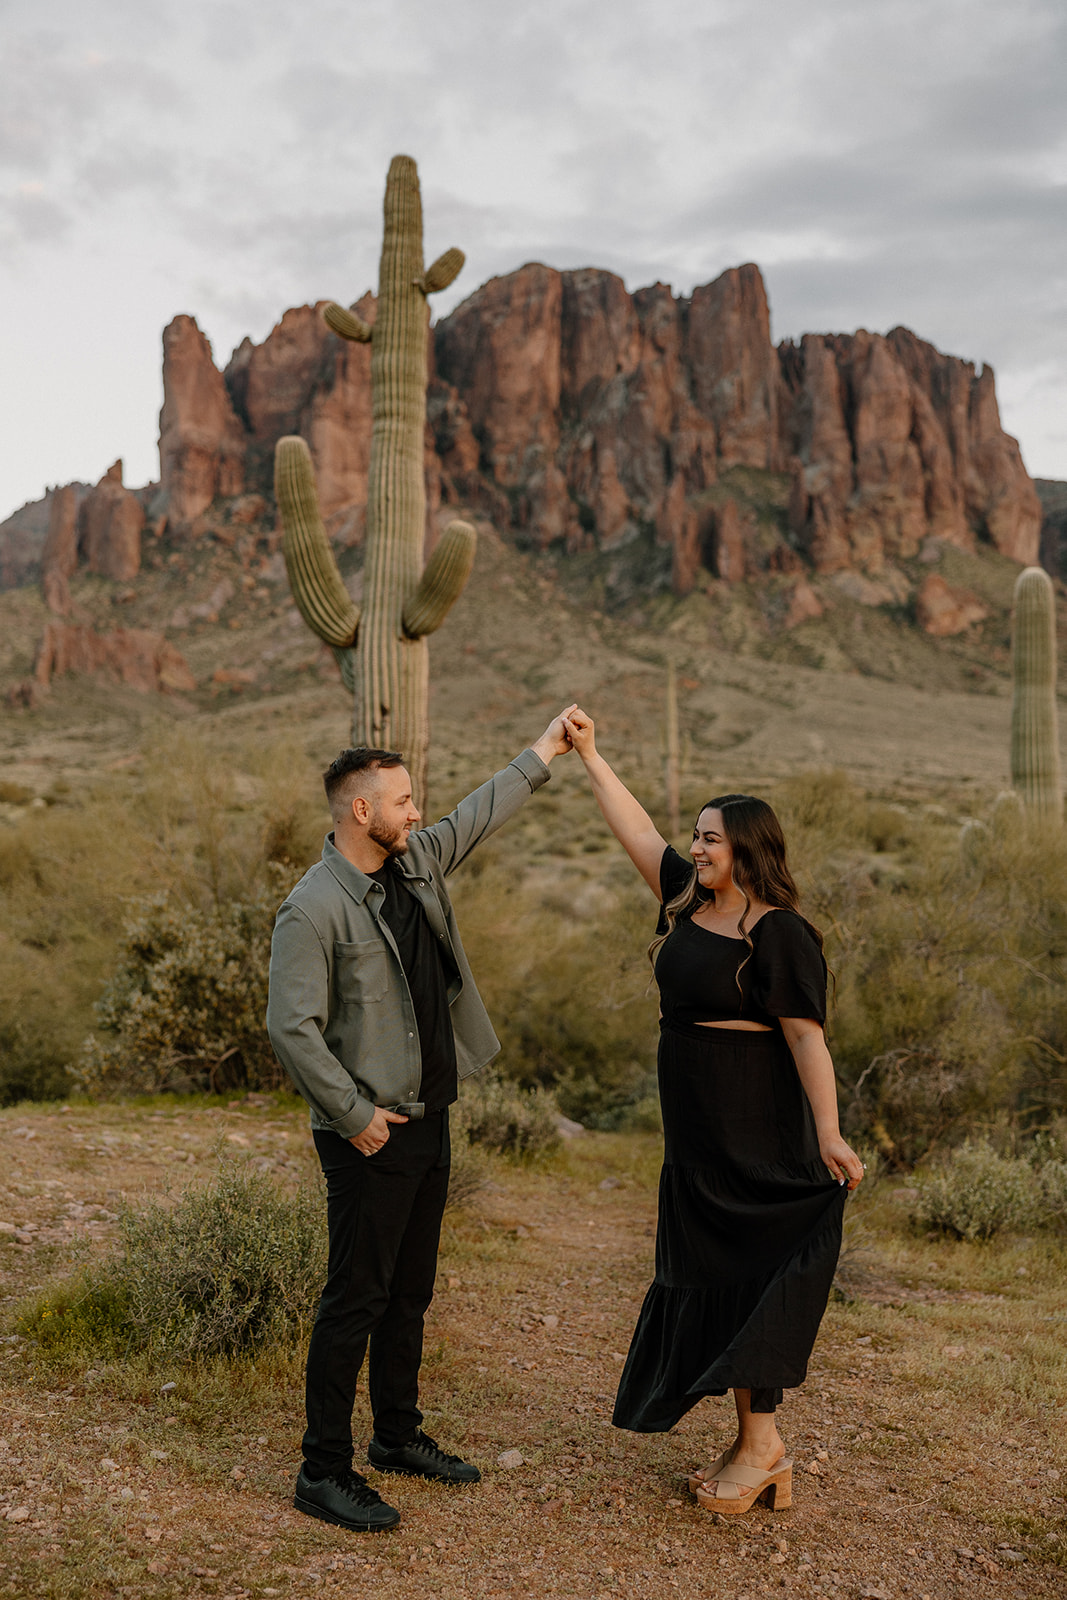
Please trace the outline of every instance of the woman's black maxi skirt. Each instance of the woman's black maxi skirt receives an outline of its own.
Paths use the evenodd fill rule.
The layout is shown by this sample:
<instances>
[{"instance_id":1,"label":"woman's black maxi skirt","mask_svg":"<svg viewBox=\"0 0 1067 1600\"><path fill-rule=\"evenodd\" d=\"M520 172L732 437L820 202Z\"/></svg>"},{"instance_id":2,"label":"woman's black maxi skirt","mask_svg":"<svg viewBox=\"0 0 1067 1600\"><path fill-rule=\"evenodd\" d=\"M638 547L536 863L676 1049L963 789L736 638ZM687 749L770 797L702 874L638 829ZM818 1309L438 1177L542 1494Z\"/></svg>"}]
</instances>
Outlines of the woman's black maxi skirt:
<instances>
[{"instance_id":1,"label":"woman's black maxi skirt","mask_svg":"<svg viewBox=\"0 0 1067 1600\"><path fill-rule=\"evenodd\" d=\"M827 1300L839 1254L846 1188L831 1178L820 1158L813 1116L782 1033L663 1025L659 1053L659 1082L665 1137L665 1157L660 1180L655 1279L646 1296L620 1382L613 1419L615 1426L639 1432L667 1431L704 1396L739 1388L779 1390L801 1384Z\"/></svg>"}]
</instances>

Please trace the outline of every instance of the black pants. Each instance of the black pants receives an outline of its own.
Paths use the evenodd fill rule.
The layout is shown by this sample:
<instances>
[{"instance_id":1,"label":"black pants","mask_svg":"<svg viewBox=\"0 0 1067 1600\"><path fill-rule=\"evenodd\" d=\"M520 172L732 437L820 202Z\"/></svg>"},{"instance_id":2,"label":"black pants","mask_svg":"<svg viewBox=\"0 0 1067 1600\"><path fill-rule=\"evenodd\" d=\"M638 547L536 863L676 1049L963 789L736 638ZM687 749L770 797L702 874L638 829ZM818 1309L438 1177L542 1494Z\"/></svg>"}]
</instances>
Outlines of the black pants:
<instances>
[{"instance_id":1,"label":"black pants","mask_svg":"<svg viewBox=\"0 0 1067 1600\"><path fill-rule=\"evenodd\" d=\"M389 1141L374 1156L363 1156L347 1139L326 1130L313 1135L327 1183L329 1258L327 1281L321 1297L309 1347L306 1390L307 1424L302 1450L308 1466L318 1474L349 1466L353 1455L351 1420L357 1381L369 1345L369 1389L376 1438L388 1448L406 1444L423 1421L417 1402L425 1312L432 1298L441 1224L449 1180L448 1109L405 1124L392 1124Z\"/></svg>"}]
</instances>

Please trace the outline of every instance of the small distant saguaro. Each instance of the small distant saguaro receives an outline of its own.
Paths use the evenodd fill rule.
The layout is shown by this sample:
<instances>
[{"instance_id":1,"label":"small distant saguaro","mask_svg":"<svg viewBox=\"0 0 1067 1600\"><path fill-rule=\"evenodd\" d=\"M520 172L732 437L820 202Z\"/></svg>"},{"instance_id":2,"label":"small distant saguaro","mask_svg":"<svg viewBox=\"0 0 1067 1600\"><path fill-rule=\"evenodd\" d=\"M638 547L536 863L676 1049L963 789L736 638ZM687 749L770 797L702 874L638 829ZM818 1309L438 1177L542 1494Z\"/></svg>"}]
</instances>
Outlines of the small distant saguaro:
<instances>
[{"instance_id":1,"label":"small distant saguaro","mask_svg":"<svg viewBox=\"0 0 1067 1600\"><path fill-rule=\"evenodd\" d=\"M1011 732L1011 770L1013 787L1020 793L1028 813L1040 822L1060 825L1063 817L1063 797L1059 751L1056 688L1056 634L1053 584L1041 567L1028 567L1018 577L1014 593L1012 658L1013 692Z\"/></svg>"},{"instance_id":2,"label":"small distant saguaro","mask_svg":"<svg viewBox=\"0 0 1067 1600\"><path fill-rule=\"evenodd\" d=\"M440 626L467 582L474 559L476 534L471 524L456 520L447 526L424 569L423 560L425 513L424 458L429 310L426 296L449 287L465 262L463 252L451 248L424 269L421 198L416 163L402 154L390 163L384 201L384 225L376 319L372 327L337 303L326 306L324 320L338 336L371 345L372 434L369 468L363 607L357 607L345 589L320 516L310 451L300 436L279 439L275 454L275 491L284 529L284 554L293 596L307 625L335 651L346 686L354 693L352 740L357 745L401 750L411 773L416 804L425 811L428 761L428 635Z\"/></svg>"}]
</instances>

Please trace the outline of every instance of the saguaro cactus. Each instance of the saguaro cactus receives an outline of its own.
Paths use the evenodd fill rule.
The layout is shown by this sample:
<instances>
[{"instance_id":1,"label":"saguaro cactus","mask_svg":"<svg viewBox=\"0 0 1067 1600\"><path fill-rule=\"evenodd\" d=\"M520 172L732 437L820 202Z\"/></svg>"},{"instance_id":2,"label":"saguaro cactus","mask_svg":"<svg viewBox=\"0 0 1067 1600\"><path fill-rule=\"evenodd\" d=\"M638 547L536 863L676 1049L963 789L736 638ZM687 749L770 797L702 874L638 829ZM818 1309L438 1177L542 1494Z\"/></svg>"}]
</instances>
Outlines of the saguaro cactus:
<instances>
[{"instance_id":1,"label":"saguaro cactus","mask_svg":"<svg viewBox=\"0 0 1067 1600\"><path fill-rule=\"evenodd\" d=\"M1020 574L1014 590L1013 641L1013 695L1011 737L1011 767L1013 787L1020 793L1029 813L1044 822L1061 823L1063 814L1056 695L1056 643L1053 583L1041 567L1029 567Z\"/></svg>"},{"instance_id":2,"label":"saguaro cactus","mask_svg":"<svg viewBox=\"0 0 1067 1600\"><path fill-rule=\"evenodd\" d=\"M672 660L668 665L666 712L665 792L668 830L671 837L675 837L680 829L680 788L679 721L676 666Z\"/></svg>"},{"instance_id":3,"label":"saguaro cactus","mask_svg":"<svg viewBox=\"0 0 1067 1600\"><path fill-rule=\"evenodd\" d=\"M302 438L281 438L275 453L275 490L284 528L284 551L291 588L306 624L333 648L354 699L352 736L354 744L402 750L411 774L416 804L425 809L428 744L428 634L439 627L467 581L474 558L476 531L462 520L449 523L424 571L422 558L425 520L424 445L427 370L428 294L448 287L464 264L463 252L451 248L424 270L421 201L416 164L409 156L396 156L390 164L384 202L384 229L376 319L372 327L340 305L327 305L324 319L338 336L371 344L372 433L369 471L363 608L357 608L344 588L319 512L310 454Z\"/></svg>"}]
</instances>

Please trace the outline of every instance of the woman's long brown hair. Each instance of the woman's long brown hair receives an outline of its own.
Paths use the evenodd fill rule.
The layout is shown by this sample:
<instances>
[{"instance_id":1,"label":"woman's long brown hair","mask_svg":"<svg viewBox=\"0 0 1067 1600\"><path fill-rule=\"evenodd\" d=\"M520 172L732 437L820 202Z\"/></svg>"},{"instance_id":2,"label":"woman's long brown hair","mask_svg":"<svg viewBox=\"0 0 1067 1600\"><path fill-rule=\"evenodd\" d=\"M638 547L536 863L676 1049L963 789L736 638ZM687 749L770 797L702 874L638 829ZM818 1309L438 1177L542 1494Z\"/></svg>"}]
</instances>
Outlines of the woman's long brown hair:
<instances>
[{"instance_id":1,"label":"woman's long brown hair","mask_svg":"<svg viewBox=\"0 0 1067 1600\"><path fill-rule=\"evenodd\" d=\"M702 806L697 818L710 808L722 812L724 833L733 853L732 880L744 897L745 905L737 927L748 949L736 972L739 992L741 972L755 951L746 926L753 899L774 908L787 909L801 915L798 890L787 864L785 839L780 822L771 805L759 798L737 793L714 797ZM664 905L667 931L654 937L647 952L654 969L656 952L690 906L706 904L712 898L701 893L695 865L686 888ZM821 951L823 944L822 932L803 919L816 939Z\"/></svg>"}]
</instances>

